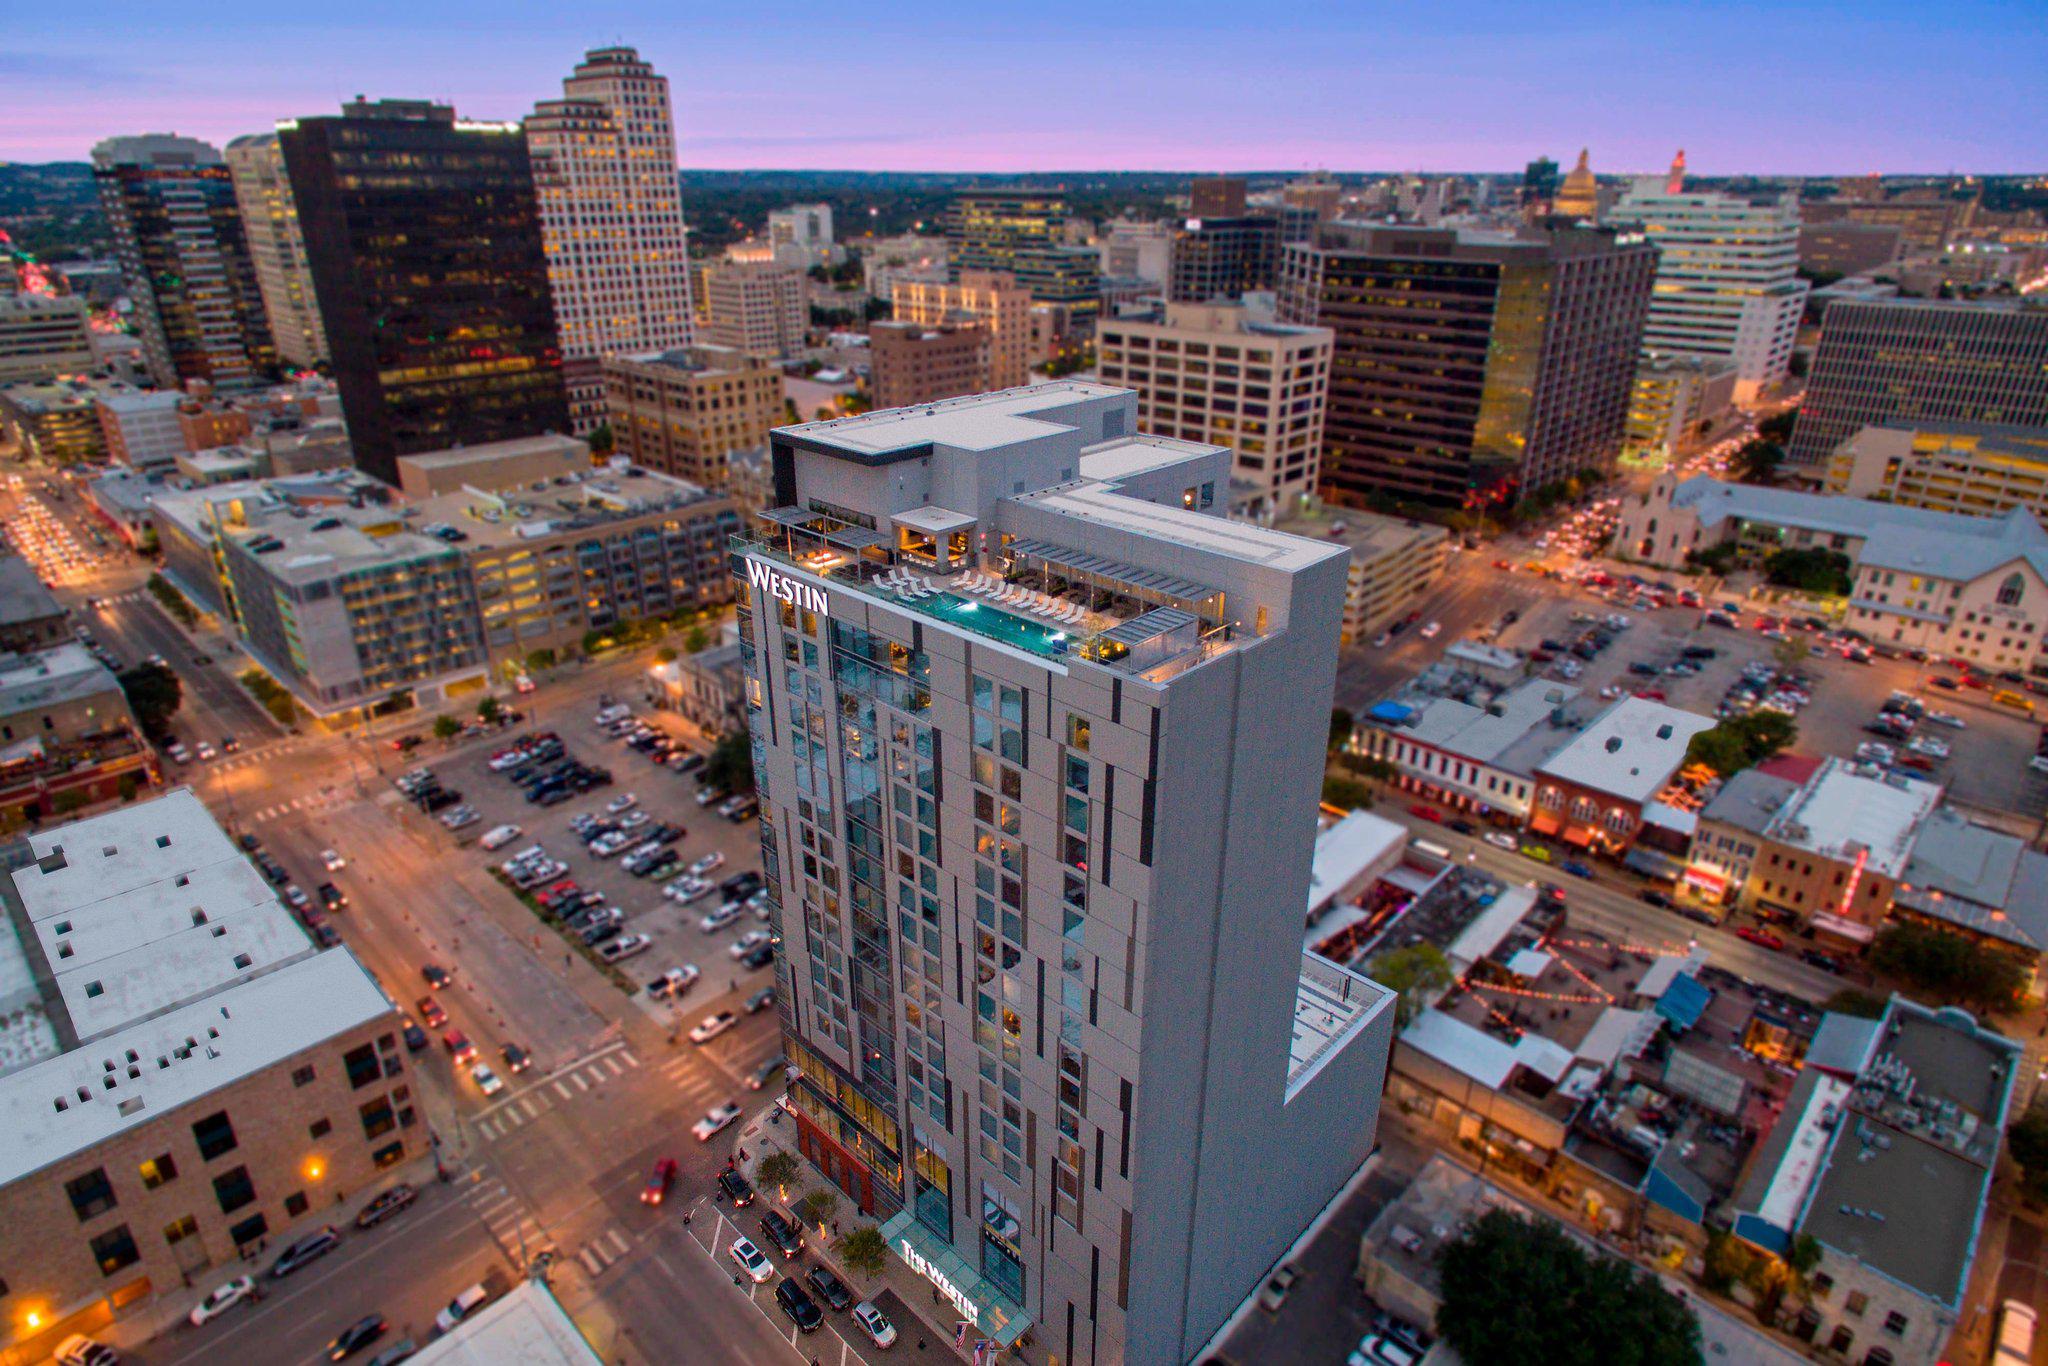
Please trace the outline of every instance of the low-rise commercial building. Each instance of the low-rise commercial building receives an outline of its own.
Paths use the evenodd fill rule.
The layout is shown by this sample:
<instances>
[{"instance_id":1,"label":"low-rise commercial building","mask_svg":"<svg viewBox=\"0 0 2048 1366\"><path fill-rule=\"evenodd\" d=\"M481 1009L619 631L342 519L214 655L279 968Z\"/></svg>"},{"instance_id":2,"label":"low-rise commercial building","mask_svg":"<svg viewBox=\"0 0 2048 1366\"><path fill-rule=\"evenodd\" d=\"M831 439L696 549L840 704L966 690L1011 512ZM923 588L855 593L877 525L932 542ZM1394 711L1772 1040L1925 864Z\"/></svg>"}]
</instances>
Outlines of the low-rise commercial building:
<instances>
[{"instance_id":1,"label":"low-rise commercial building","mask_svg":"<svg viewBox=\"0 0 2048 1366\"><path fill-rule=\"evenodd\" d=\"M75 296L54 297L25 293L0 295L0 386L29 382L47 382L65 375L82 375L97 368L85 299Z\"/></svg>"},{"instance_id":2,"label":"low-rise commercial building","mask_svg":"<svg viewBox=\"0 0 2048 1366\"><path fill-rule=\"evenodd\" d=\"M736 639L727 640L699 652L681 654L677 659L656 665L652 672L655 704L675 711L709 735L720 735L746 728L745 679L742 651Z\"/></svg>"},{"instance_id":3,"label":"low-rise commercial building","mask_svg":"<svg viewBox=\"0 0 2048 1366\"><path fill-rule=\"evenodd\" d=\"M180 407L186 396L174 390L133 390L124 388L104 390L95 396L94 408L105 435L106 454L109 462L139 471L161 471L169 468L189 449L180 420Z\"/></svg>"},{"instance_id":4,"label":"low-rise commercial building","mask_svg":"<svg viewBox=\"0 0 2048 1366\"><path fill-rule=\"evenodd\" d=\"M2048 675L2048 532L2030 511L2018 507L1997 516L1971 516L1867 499L1828 496L1663 474L1643 493L1623 497L1614 545L1616 555L1665 568L1680 568L1692 554L1729 544L1758 557L1780 549L1820 549L1845 555L1852 573L1846 623L1884 648L1919 649L1968 661L1994 671L2017 670Z\"/></svg>"},{"instance_id":5,"label":"low-rise commercial building","mask_svg":"<svg viewBox=\"0 0 2048 1366\"><path fill-rule=\"evenodd\" d=\"M723 346L698 345L661 352L609 357L604 364L604 384L615 453L643 467L715 490L728 487L730 456L737 451L766 448L769 430L785 419L782 373L763 358Z\"/></svg>"},{"instance_id":6,"label":"low-rise commercial building","mask_svg":"<svg viewBox=\"0 0 2048 1366\"><path fill-rule=\"evenodd\" d=\"M1844 497L1877 499L1906 506L1985 517L2023 507L2037 518L2048 517L2048 428L1990 424L1897 422L1863 428L1839 446L1828 459L1821 485L1823 492Z\"/></svg>"},{"instance_id":7,"label":"low-rise commercial building","mask_svg":"<svg viewBox=\"0 0 2048 1366\"><path fill-rule=\"evenodd\" d=\"M1505 687L1441 664L1423 673L1388 698L1371 706L1359 720L1353 751L1393 765L1400 788L1515 828L1529 817L1535 785L1535 767L1569 741L1585 709L1576 687L1536 678Z\"/></svg>"},{"instance_id":8,"label":"low-rise commercial building","mask_svg":"<svg viewBox=\"0 0 2048 1366\"><path fill-rule=\"evenodd\" d=\"M399 486L407 498L418 502L467 489L498 492L543 485L591 473L590 447L584 440L569 436L552 433L398 457Z\"/></svg>"},{"instance_id":9,"label":"low-rise commercial building","mask_svg":"<svg viewBox=\"0 0 2048 1366\"><path fill-rule=\"evenodd\" d=\"M87 490L92 512L132 550L142 551L153 550L157 544L153 499L168 486L163 474L148 474L120 467L93 480Z\"/></svg>"},{"instance_id":10,"label":"low-rise commercial building","mask_svg":"<svg viewBox=\"0 0 2048 1366\"><path fill-rule=\"evenodd\" d=\"M1528 829L1539 835L1553 835L1570 844L1618 855L1628 850L1651 807L1683 764L1691 737L1714 726L1713 719L1645 698L1624 697L1611 706L1538 767Z\"/></svg>"},{"instance_id":11,"label":"low-rise commercial building","mask_svg":"<svg viewBox=\"0 0 2048 1366\"><path fill-rule=\"evenodd\" d=\"M1798 1238L1812 1238L1822 1249L1819 1266L1807 1274L1813 1297L1797 1314L1792 1334L1837 1359L1899 1365L1937 1361L1961 1315L2023 1053L2021 1044L1988 1030L1959 1008L1931 1010L1894 995L1881 1019L1823 1023L1823 1033L1847 1045L1829 1048L1826 1068L1809 1059L1732 1205L1735 1234L1767 1252L1784 1257Z\"/></svg>"},{"instance_id":12,"label":"low-rise commercial building","mask_svg":"<svg viewBox=\"0 0 2048 1366\"><path fill-rule=\"evenodd\" d=\"M1442 526L1310 502L1270 522L1286 534L1344 544L1351 553L1341 637L1344 644L1363 643L1408 612L1430 592L1442 574L1449 556L1449 533Z\"/></svg>"},{"instance_id":13,"label":"low-rise commercial building","mask_svg":"<svg viewBox=\"0 0 2048 1366\"><path fill-rule=\"evenodd\" d=\"M988 328L991 350L989 388L996 391L1026 384L1034 342L1033 296L1012 275L1000 271L964 270L953 283L900 279L894 290L893 319L926 326L979 322Z\"/></svg>"},{"instance_id":14,"label":"low-rise commercial building","mask_svg":"<svg viewBox=\"0 0 2048 1366\"><path fill-rule=\"evenodd\" d=\"M105 801L132 796L159 778L152 749L146 745L117 678L81 644L68 642L29 652L0 654L0 829L11 829Z\"/></svg>"},{"instance_id":15,"label":"low-rise commercial building","mask_svg":"<svg viewBox=\"0 0 2048 1366\"><path fill-rule=\"evenodd\" d=\"M992 387L991 332L980 323L927 325L904 322L877 322L870 329L873 399L878 408L906 407L986 391Z\"/></svg>"},{"instance_id":16,"label":"low-rise commercial building","mask_svg":"<svg viewBox=\"0 0 2048 1366\"><path fill-rule=\"evenodd\" d=\"M17 554L0 554L0 651L28 652L70 642L72 634L67 611L38 576L33 566Z\"/></svg>"},{"instance_id":17,"label":"low-rise commercial building","mask_svg":"<svg viewBox=\"0 0 2048 1366\"><path fill-rule=\"evenodd\" d=\"M0 1113L10 1140L0 1147L0 1218L12 1232L0 1252L0 1344L38 1360L69 1332L94 1330L261 1248L423 1149L395 1007L346 947L320 952L189 789L53 829L7 847L0 957L8 976L38 981L47 1032L39 1058L0 1077Z\"/></svg>"},{"instance_id":18,"label":"low-rise commercial building","mask_svg":"<svg viewBox=\"0 0 2048 1366\"><path fill-rule=\"evenodd\" d=\"M1733 408L1738 369L1732 358L1708 355L1687 355L1648 351L1638 363L1626 431L1626 448L1640 457L1668 458L1698 444L1715 423Z\"/></svg>"},{"instance_id":19,"label":"low-rise commercial building","mask_svg":"<svg viewBox=\"0 0 2048 1366\"><path fill-rule=\"evenodd\" d=\"M106 459L106 439L95 408L95 388L81 382L54 382L43 384L17 384L0 389L0 427L21 450L25 459L47 464L100 463Z\"/></svg>"},{"instance_id":20,"label":"low-rise commercial building","mask_svg":"<svg viewBox=\"0 0 2048 1366\"><path fill-rule=\"evenodd\" d=\"M1919 828L1902 878L1892 896L1893 917L1941 929L2019 959L2030 974L2037 972L2042 955L2048 952L2048 856L2032 848L2020 837L1975 823L1953 808L1942 806L1930 813Z\"/></svg>"}]
</instances>

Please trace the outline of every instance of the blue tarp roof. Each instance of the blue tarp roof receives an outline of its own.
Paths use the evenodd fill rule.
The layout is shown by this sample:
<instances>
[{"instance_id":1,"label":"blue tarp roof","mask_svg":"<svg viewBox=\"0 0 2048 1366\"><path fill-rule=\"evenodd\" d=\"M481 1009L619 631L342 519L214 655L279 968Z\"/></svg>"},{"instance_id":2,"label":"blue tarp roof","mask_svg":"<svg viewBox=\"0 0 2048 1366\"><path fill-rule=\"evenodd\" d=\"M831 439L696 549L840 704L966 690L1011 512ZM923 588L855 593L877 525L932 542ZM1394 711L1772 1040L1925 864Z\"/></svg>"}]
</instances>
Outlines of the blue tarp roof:
<instances>
[{"instance_id":1,"label":"blue tarp roof","mask_svg":"<svg viewBox=\"0 0 2048 1366\"><path fill-rule=\"evenodd\" d=\"M1712 992L1691 975L1682 974L1677 976L1656 1003L1655 1010L1679 1029L1687 1029L1696 1023L1711 1001Z\"/></svg>"},{"instance_id":2,"label":"blue tarp roof","mask_svg":"<svg viewBox=\"0 0 2048 1366\"><path fill-rule=\"evenodd\" d=\"M1372 720L1396 724L1405 722L1413 715L1413 709L1403 704L1383 701L1372 705L1367 714Z\"/></svg>"}]
</instances>

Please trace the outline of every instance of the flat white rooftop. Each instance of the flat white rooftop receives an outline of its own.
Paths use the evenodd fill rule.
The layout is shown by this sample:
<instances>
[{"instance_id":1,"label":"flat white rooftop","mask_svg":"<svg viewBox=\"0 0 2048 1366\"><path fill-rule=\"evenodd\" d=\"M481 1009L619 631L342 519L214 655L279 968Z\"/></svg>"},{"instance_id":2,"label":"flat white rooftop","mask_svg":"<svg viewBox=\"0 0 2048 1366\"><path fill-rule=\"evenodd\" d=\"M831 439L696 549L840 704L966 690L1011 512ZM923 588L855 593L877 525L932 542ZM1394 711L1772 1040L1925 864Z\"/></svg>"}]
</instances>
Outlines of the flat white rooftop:
<instances>
[{"instance_id":1,"label":"flat white rooftop","mask_svg":"<svg viewBox=\"0 0 2048 1366\"><path fill-rule=\"evenodd\" d=\"M602 1359L546 1287L536 1282L526 1280L447 1335L429 1342L408 1359L417 1366L602 1366Z\"/></svg>"},{"instance_id":2,"label":"flat white rooftop","mask_svg":"<svg viewBox=\"0 0 2048 1366\"><path fill-rule=\"evenodd\" d=\"M1364 875L1398 858L1408 839L1406 827L1366 810L1356 810L1319 832L1314 846L1307 911L1312 916Z\"/></svg>"},{"instance_id":3,"label":"flat white rooftop","mask_svg":"<svg viewBox=\"0 0 2048 1366\"><path fill-rule=\"evenodd\" d=\"M1180 465L1190 458L1210 454L1224 448L1152 434L1138 434L1111 439L1084 449L1079 457L1078 472L1082 479L1112 482L1164 467Z\"/></svg>"},{"instance_id":4,"label":"flat white rooftop","mask_svg":"<svg viewBox=\"0 0 2048 1366\"><path fill-rule=\"evenodd\" d=\"M1392 1008L1395 993L1361 974L1311 952L1304 952L1297 987L1286 1096L1291 1099L1312 1081L1326 1061L1355 1039L1380 1010Z\"/></svg>"},{"instance_id":5,"label":"flat white rooftop","mask_svg":"<svg viewBox=\"0 0 2048 1366\"><path fill-rule=\"evenodd\" d=\"M1628 697L1618 702L1538 768L1542 774L1640 804L1656 794L1683 760L1692 736L1713 726L1712 719L1647 699Z\"/></svg>"},{"instance_id":6,"label":"flat white rooftop","mask_svg":"<svg viewBox=\"0 0 2048 1366\"><path fill-rule=\"evenodd\" d=\"M877 453L925 443L964 450L989 450L1071 427L1055 415L1062 405L1078 400L1113 397L1130 392L1122 387L1069 380L986 393L777 429L850 450Z\"/></svg>"},{"instance_id":7,"label":"flat white rooftop","mask_svg":"<svg viewBox=\"0 0 2048 1366\"><path fill-rule=\"evenodd\" d=\"M1763 831L1768 838L1836 860L1852 861L1859 846L1868 850L1867 869L1896 879L1907 866L1918 830L1941 797L1941 785L1897 775L1889 778L1860 774L1853 766L1831 757L1792 801L1786 803Z\"/></svg>"},{"instance_id":8,"label":"flat white rooftop","mask_svg":"<svg viewBox=\"0 0 2048 1366\"><path fill-rule=\"evenodd\" d=\"M1118 492L1104 483L1069 484L1014 498L1068 517L1243 562L1283 571L1299 570L1331 556L1346 554L1345 548L1206 513L1154 503Z\"/></svg>"},{"instance_id":9,"label":"flat white rooftop","mask_svg":"<svg viewBox=\"0 0 2048 1366\"><path fill-rule=\"evenodd\" d=\"M0 1181L3 1186L291 1057L338 1034L393 1013L393 1004L349 951L338 949L306 957L0 1079Z\"/></svg>"}]
</instances>

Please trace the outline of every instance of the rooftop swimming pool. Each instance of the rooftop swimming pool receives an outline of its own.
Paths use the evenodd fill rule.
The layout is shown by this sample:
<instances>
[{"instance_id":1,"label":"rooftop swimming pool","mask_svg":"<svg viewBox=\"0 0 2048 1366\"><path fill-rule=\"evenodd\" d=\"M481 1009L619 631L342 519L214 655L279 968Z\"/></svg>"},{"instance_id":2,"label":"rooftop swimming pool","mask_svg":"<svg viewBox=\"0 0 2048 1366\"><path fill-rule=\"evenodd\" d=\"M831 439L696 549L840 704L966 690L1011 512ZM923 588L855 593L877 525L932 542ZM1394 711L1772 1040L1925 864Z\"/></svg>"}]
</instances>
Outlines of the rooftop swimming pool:
<instances>
[{"instance_id":1,"label":"rooftop swimming pool","mask_svg":"<svg viewBox=\"0 0 2048 1366\"><path fill-rule=\"evenodd\" d=\"M907 606L961 628L1040 656L1057 657L1066 654L1073 639L1070 633L1054 625L1038 622L991 605L945 592L922 598L898 598Z\"/></svg>"}]
</instances>

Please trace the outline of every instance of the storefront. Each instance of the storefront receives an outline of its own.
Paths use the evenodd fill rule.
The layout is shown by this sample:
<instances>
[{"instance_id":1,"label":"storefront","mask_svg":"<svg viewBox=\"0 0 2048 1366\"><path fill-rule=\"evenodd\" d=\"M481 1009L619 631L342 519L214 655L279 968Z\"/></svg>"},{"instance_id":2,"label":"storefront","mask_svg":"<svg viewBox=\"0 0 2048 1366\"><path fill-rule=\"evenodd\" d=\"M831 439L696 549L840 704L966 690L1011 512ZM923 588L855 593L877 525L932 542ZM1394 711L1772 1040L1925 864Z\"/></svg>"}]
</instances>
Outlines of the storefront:
<instances>
[{"instance_id":1,"label":"storefront","mask_svg":"<svg viewBox=\"0 0 2048 1366\"><path fill-rule=\"evenodd\" d=\"M1031 1324L1030 1315L1007 1299L948 1243L919 1223L913 1210L906 1209L884 1223L881 1231L892 1253L933 1288L936 1295L958 1316L954 1321L955 1346L968 1353L983 1348L987 1362L1003 1349L1013 1347Z\"/></svg>"}]
</instances>

